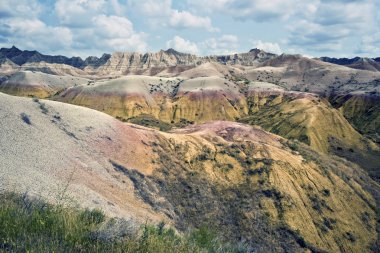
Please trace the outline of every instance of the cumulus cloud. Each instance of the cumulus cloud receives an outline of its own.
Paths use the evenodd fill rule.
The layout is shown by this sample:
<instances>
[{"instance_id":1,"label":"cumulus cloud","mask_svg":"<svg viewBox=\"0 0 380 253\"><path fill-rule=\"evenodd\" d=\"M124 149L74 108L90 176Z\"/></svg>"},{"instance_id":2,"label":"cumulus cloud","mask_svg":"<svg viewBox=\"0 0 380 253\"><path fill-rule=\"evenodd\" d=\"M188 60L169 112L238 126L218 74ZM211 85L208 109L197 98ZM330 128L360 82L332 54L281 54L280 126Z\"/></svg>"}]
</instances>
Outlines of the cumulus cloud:
<instances>
[{"instance_id":1,"label":"cumulus cloud","mask_svg":"<svg viewBox=\"0 0 380 253\"><path fill-rule=\"evenodd\" d=\"M179 36L174 36L171 40L167 41L166 46L168 48L172 48L180 52L183 52L193 54L198 54L199 52L198 48L196 44L196 43L190 41L183 38Z\"/></svg>"},{"instance_id":2,"label":"cumulus cloud","mask_svg":"<svg viewBox=\"0 0 380 253\"><path fill-rule=\"evenodd\" d=\"M262 22L269 21L277 19L285 19L292 15L297 11L297 7L302 8L306 5L305 1L299 0L270 0L272 1L264 0L216 0L212 1L192 0L187 0L188 4L191 5L199 10L205 10L209 12L221 11L237 19L243 20L247 20L251 19L257 22Z\"/></svg>"},{"instance_id":3,"label":"cumulus cloud","mask_svg":"<svg viewBox=\"0 0 380 253\"><path fill-rule=\"evenodd\" d=\"M168 24L173 27L178 28L204 28L211 32L214 31L219 31L219 29L213 27L211 21L211 19L207 17L200 17L192 14L186 11L181 11L173 10L170 15Z\"/></svg>"},{"instance_id":4,"label":"cumulus cloud","mask_svg":"<svg viewBox=\"0 0 380 253\"><path fill-rule=\"evenodd\" d=\"M241 51L241 46L250 43L255 47L278 53L283 51L315 55L328 53L332 54L356 51L361 54L378 54L380 46L378 25L380 21L380 1L374 0L270 0L215 0L211 1L197 0L178 1L166 0L60 0L53 1L33 0L0 1L0 46L9 46L13 44L26 49L35 49L48 53L78 54L82 55L116 51L151 50L145 42L155 38L153 48L164 46L166 41L176 49L201 54L228 54ZM247 29L247 24L252 24L255 30L260 22L269 22L269 27L277 27L264 38L259 38L255 35L256 41L243 42L254 30ZM234 26L239 30L241 25L245 30L236 32L241 36L240 40L234 35L220 35L216 33L205 40L206 32L224 32ZM225 20L233 23L225 26ZM181 35L173 37L173 31ZM143 33L144 29L148 30L151 34ZM221 15L229 18L220 20ZM266 42L269 37L272 42ZM282 28L286 32L279 32ZM258 29L257 33L263 32Z\"/></svg>"},{"instance_id":5,"label":"cumulus cloud","mask_svg":"<svg viewBox=\"0 0 380 253\"><path fill-rule=\"evenodd\" d=\"M184 11L173 9L171 0L161 0L163 1L151 0L144 1L136 0L129 0L128 3L130 7L138 11L148 17L152 25L158 24L178 29L191 28L198 28L205 29L208 31L215 32L220 30L217 28L213 27L211 19L208 17L203 17L193 14L188 11Z\"/></svg>"},{"instance_id":6,"label":"cumulus cloud","mask_svg":"<svg viewBox=\"0 0 380 253\"><path fill-rule=\"evenodd\" d=\"M64 52L71 47L73 40L73 36L71 30L63 26L54 26L48 25L39 19L39 15L43 12L44 8L38 1L32 0L21 0L17 1L0 1L0 46L16 45L24 48L41 50L47 48L52 51Z\"/></svg>"},{"instance_id":7,"label":"cumulus cloud","mask_svg":"<svg viewBox=\"0 0 380 253\"><path fill-rule=\"evenodd\" d=\"M197 10L204 10L208 12L211 12L223 10L229 5L235 1L233 0L215 0L211 1L197 0L187 0L187 2L189 5L197 8Z\"/></svg>"},{"instance_id":8,"label":"cumulus cloud","mask_svg":"<svg viewBox=\"0 0 380 253\"><path fill-rule=\"evenodd\" d=\"M172 8L171 6L172 4L171 0L148 0L144 1L138 0L128 0L128 5L131 9L136 10L144 14L149 17L164 17L170 15Z\"/></svg>"},{"instance_id":9,"label":"cumulus cloud","mask_svg":"<svg viewBox=\"0 0 380 253\"><path fill-rule=\"evenodd\" d=\"M64 54L87 56L90 54L95 54L99 55L105 52L120 51L147 51L147 46L146 41L147 34L135 31L133 24L127 17L117 15L124 13L125 6L120 4L118 0L58 0L50 5L43 5L35 0L19 0L12 3L9 1L0 1L0 46L6 47L13 44L23 49L33 49L41 51L45 53ZM53 6L53 16L57 19L53 26L45 23L43 17L46 17L46 13L51 11Z\"/></svg>"},{"instance_id":10,"label":"cumulus cloud","mask_svg":"<svg viewBox=\"0 0 380 253\"><path fill-rule=\"evenodd\" d=\"M144 51L147 49L147 45L144 40L146 35L143 33L136 33L133 28L131 21L124 17L114 16L98 15L100 16L95 16L92 20L95 26L94 31L95 37L98 39L93 42L97 43L97 41L101 43L105 43L108 47L118 51L129 50Z\"/></svg>"},{"instance_id":11,"label":"cumulus cloud","mask_svg":"<svg viewBox=\"0 0 380 253\"><path fill-rule=\"evenodd\" d=\"M200 43L200 46L202 49L203 54L211 54L215 55L230 54L236 53L238 49L239 45L239 41L236 35L222 35L221 37L215 38L210 38Z\"/></svg>"},{"instance_id":12,"label":"cumulus cloud","mask_svg":"<svg viewBox=\"0 0 380 253\"><path fill-rule=\"evenodd\" d=\"M239 41L236 35L225 34L219 37L212 37L202 41L198 42L194 42L185 39L179 36L174 36L171 40L167 41L166 46L169 48L173 48L178 51L183 52L200 55L219 55L232 54L237 53L239 46Z\"/></svg>"},{"instance_id":13,"label":"cumulus cloud","mask_svg":"<svg viewBox=\"0 0 380 253\"><path fill-rule=\"evenodd\" d=\"M56 27L48 26L40 20L36 19L31 19L12 18L8 19L0 19L0 43L5 45L8 44L16 44L25 48L38 49L48 48L56 51L69 48L72 44L73 37L71 32L69 28L63 27Z\"/></svg>"},{"instance_id":14,"label":"cumulus cloud","mask_svg":"<svg viewBox=\"0 0 380 253\"><path fill-rule=\"evenodd\" d=\"M375 56L377 56L377 58L380 54L380 31L377 31L377 32L371 35L364 36L362 39L360 44L356 50L356 53L374 57Z\"/></svg>"},{"instance_id":15,"label":"cumulus cloud","mask_svg":"<svg viewBox=\"0 0 380 253\"><path fill-rule=\"evenodd\" d=\"M252 43L252 47L257 48L263 50L267 52L278 54L280 54L283 52L278 43L266 42L264 42L260 40L253 40Z\"/></svg>"},{"instance_id":16,"label":"cumulus cloud","mask_svg":"<svg viewBox=\"0 0 380 253\"><path fill-rule=\"evenodd\" d=\"M331 26L327 28L322 25L304 20L302 20L290 28L290 34L287 43L293 46L297 46L307 48L312 48L313 51L330 51L339 50L342 46L342 40L350 34L350 29L343 27Z\"/></svg>"},{"instance_id":17,"label":"cumulus cloud","mask_svg":"<svg viewBox=\"0 0 380 253\"><path fill-rule=\"evenodd\" d=\"M303 16L299 19L296 19L289 27L289 35L287 39L287 44L292 47L302 48L306 51L323 52L330 52L342 50L345 44L347 39L356 37L358 38L369 33L373 33L374 26L376 28L374 17L376 17L376 9L372 0L365 0L359 1L355 0L345 1L341 0L327 1L318 1L313 4L313 12Z\"/></svg>"},{"instance_id":18,"label":"cumulus cloud","mask_svg":"<svg viewBox=\"0 0 380 253\"><path fill-rule=\"evenodd\" d=\"M222 13L240 21L269 22L282 22L284 27L288 30L288 36L281 39L286 39L288 49L297 48L301 48L305 51L312 52L330 51L330 52L342 50L348 45L347 39L354 39L358 40L362 37L375 33L380 20L378 12L380 5L380 1L372 0L312 0L308 1L300 0L274 0L270 1L264 0L216 0L212 1L194 0L187 0L187 3L196 10L202 12L203 10L209 13ZM362 45L370 43L363 42Z\"/></svg>"},{"instance_id":19,"label":"cumulus cloud","mask_svg":"<svg viewBox=\"0 0 380 253\"><path fill-rule=\"evenodd\" d=\"M252 19L258 22L262 22L267 21L278 19L285 19L291 16L297 9L294 7L298 5L303 5L302 1L296 0L289 0L285 1L281 0L273 0L269 1L265 0L243 0L241 1L236 1L230 4L230 11L235 18L242 19Z\"/></svg>"},{"instance_id":20,"label":"cumulus cloud","mask_svg":"<svg viewBox=\"0 0 380 253\"><path fill-rule=\"evenodd\" d=\"M18 17L20 16L26 18L33 18L38 16L38 15L43 9L42 5L37 1L35 0L19 0L17 1L0 1L0 17L1 19L13 17Z\"/></svg>"},{"instance_id":21,"label":"cumulus cloud","mask_svg":"<svg viewBox=\"0 0 380 253\"><path fill-rule=\"evenodd\" d=\"M62 25L66 25L70 27L83 27L91 25L91 20L93 16L101 14L103 9L104 9L106 4L105 0L58 0L55 4L55 9L57 16L59 20Z\"/></svg>"}]
</instances>

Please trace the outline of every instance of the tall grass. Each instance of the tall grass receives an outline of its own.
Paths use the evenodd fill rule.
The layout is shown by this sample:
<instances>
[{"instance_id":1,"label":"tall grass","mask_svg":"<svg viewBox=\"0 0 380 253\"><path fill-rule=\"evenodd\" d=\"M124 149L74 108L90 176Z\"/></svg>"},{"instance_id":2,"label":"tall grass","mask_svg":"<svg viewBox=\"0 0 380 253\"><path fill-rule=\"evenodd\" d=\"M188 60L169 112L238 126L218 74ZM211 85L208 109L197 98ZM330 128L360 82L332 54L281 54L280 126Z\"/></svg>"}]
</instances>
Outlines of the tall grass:
<instances>
[{"instance_id":1,"label":"tall grass","mask_svg":"<svg viewBox=\"0 0 380 253\"><path fill-rule=\"evenodd\" d=\"M0 193L0 252L155 252L159 253L174 252L244 252L245 250L222 243L215 234L204 227L195 230L183 236L178 235L172 228L165 228L165 224L161 222L158 226L148 225L143 226L140 230L121 237L106 239L98 236L103 224L111 221L99 210L81 210L59 206L54 206L38 200L32 200L25 195L20 195L12 193Z\"/></svg>"}]
</instances>

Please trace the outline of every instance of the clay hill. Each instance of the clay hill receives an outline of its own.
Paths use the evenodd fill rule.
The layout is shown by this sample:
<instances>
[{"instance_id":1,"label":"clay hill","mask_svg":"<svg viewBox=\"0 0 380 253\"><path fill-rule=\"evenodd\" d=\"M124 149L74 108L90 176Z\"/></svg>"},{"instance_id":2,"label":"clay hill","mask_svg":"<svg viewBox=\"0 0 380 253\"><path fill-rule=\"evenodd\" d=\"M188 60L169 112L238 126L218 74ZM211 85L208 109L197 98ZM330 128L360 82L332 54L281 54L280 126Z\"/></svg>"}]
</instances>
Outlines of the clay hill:
<instances>
[{"instance_id":1,"label":"clay hill","mask_svg":"<svg viewBox=\"0 0 380 253\"><path fill-rule=\"evenodd\" d=\"M70 205L103 209L110 216L124 217L141 224L147 221L154 223L164 220L181 232L206 225L222 232L227 241L246 244L252 252L374 252L379 247L380 117L380 71L356 68L327 59L313 59L290 54L275 55L256 49L233 55L201 57L169 49L151 53L118 52L85 59L43 55L35 51L24 51L13 47L9 49L0 49L0 135L1 143L0 170L1 188L38 195L52 202L62 201Z\"/></svg>"},{"instance_id":2,"label":"clay hill","mask_svg":"<svg viewBox=\"0 0 380 253\"><path fill-rule=\"evenodd\" d=\"M350 67L356 69L360 69L374 71L380 71L380 57L376 58L364 58L360 57L350 58L339 58L321 57L320 60L336 64Z\"/></svg>"},{"instance_id":3,"label":"clay hill","mask_svg":"<svg viewBox=\"0 0 380 253\"><path fill-rule=\"evenodd\" d=\"M126 217L137 222L167 220L180 231L205 224L220 229L225 237L235 241L243 241L259 252L281 252L285 251L300 252L307 250L322 251L367 252L376 240L376 199L370 195L378 192L378 185L368 177L362 169L341 159L332 158L315 152L304 145L292 142L258 128L232 122L216 121L171 131L167 133L119 121L108 115L86 108L50 101L16 97L0 94L2 155L0 159L2 188L42 195L53 202L61 200L63 194L71 205L103 208L109 215Z\"/></svg>"},{"instance_id":4,"label":"clay hill","mask_svg":"<svg viewBox=\"0 0 380 253\"><path fill-rule=\"evenodd\" d=\"M37 83L32 80L23 81L20 75L27 79L31 72L53 75L51 78L67 76L86 79L88 83L118 78L128 75L167 77L176 77L185 79L214 76L223 77L239 81L256 81L267 82L278 85L288 91L297 91L314 93L326 99L347 118L357 131L369 137L377 143L379 139L380 123L378 111L373 109L378 105L380 73L366 70L360 70L322 61L318 59L311 59L297 55L274 55L258 49L253 49L247 53L222 56L212 56L200 57L193 55L181 53L171 49L154 53L147 53L143 54L127 52L128 53L117 52L112 54L104 54L101 58L89 57L80 64L73 64L73 58L66 58L62 56L46 56L34 51L23 51L14 47L9 49L0 49L0 91L17 94L15 87L24 85L25 89L20 89L20 95L28 95L42 97L49 97L63 91L66 87L86 83L82 80L73 80L68 85L53 87L49 86L49 77L45 75L46 81L42 81L38 73L36 77ZM12 83L14 79L19 80L16 85L9 87L8 83Z\"/></svg>"}]
</instances>

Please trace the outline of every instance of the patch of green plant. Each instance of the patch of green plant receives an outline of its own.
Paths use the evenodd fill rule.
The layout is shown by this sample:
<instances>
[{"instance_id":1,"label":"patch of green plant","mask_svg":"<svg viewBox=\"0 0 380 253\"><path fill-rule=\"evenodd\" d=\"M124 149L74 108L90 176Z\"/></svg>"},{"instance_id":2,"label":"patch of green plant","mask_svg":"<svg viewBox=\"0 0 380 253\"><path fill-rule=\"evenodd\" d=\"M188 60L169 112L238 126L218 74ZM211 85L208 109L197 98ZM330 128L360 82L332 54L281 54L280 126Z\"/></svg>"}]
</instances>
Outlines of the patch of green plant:
<instances>
[{"instance_id":1,"label":"patch of green plant","mask_svg":"<svg viewBox=\"0 0 380 253\"><path fill-rule=\"evenodd\" d=\"M100 236L104 224L112 224L112 219L108 219L101 210L84 210L52 205L40 200L32 199L27 196L13 193L0 193L0 252L107 252L156 252L160 253L173 252L239 252L235 248L223 243L206 227L192 230L188 233L181 236L171 228L166 228L164 222L157 225L145 225L138 231L130 231L126 234L112 238Z\"/></svg>"},{"instance_id":2,"label":"patch of green plant","mask_svg":"<svg viewBox=\"0 0 380 253\"><path fill-rule=\"evenodd\" d=\"M28 115L25 113L21 113L20 115L21 119L27 124L30 125L33 123L31 123L29 115Z\"/></svg>"},{"instance_id":3,"label":"patch of green plant","mask_svg":"<svg viewBox=\"0 0 380 253\"><path fill-rule=\"evenodd\" d=\"M160 129L158 130L162 131L168 131L172 129L172 125L168 123L162 121L153 117L153 116L145 114L128 119L129 120L124 120L122 121L127 121L131 123L140 125L152 128Z\"/></svg>"}]
</instances>

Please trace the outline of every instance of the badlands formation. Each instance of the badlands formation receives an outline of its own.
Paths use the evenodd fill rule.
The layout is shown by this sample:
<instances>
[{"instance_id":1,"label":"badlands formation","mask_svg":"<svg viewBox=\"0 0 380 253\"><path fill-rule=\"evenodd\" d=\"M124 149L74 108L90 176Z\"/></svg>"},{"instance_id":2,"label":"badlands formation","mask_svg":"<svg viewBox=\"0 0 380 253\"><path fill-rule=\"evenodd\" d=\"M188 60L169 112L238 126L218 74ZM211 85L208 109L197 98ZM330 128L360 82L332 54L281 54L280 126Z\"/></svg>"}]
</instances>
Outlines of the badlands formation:
<instances>
[{"instance_id":1,"label":"badlands formation","mask_svg":"<svg viewBox=\"0 0 380 253\"><path fill-rule=\"evenodd\" d=\"M64 189L68 205L102 209L110 216L124 217L137 223L165 221L180 232L206 225L223 232L222 237L233 242L245 242L253 252L374 252L379 248L380 162L380 72L375 68L361 68L339 59L311 59L296 55L275 55L256 49L242 54L200 57L169 50L143 54L127 52L121 52L85 59L43 55L35 51L24 51L14 48L0 50L0 136L1 142L0 171L1 189L30 193L55 203Z\"/></svg>"}]
</instances>

